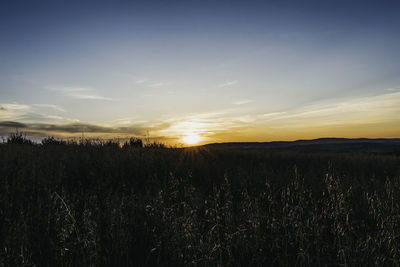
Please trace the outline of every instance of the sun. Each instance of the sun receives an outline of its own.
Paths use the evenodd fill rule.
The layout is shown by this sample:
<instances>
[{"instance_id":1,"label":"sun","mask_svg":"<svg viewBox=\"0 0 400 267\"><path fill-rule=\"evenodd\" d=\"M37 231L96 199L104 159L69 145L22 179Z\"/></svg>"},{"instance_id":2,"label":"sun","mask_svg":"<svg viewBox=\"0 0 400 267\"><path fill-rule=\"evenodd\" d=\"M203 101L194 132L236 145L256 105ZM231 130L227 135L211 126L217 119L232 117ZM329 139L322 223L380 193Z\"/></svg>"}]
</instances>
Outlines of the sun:
<instances>
[{"instance_id":1,"label":"sun","mask_svg":"<svg viewBox=\"0 0 400 267\"><path fill-rule=\"evenodd\" d=\"M185 144L190 145L194 145L200 142L202 139L199 135L199 134L192 132L191 132L182 137L182 140Z\"/></svg>"}]
</instances>

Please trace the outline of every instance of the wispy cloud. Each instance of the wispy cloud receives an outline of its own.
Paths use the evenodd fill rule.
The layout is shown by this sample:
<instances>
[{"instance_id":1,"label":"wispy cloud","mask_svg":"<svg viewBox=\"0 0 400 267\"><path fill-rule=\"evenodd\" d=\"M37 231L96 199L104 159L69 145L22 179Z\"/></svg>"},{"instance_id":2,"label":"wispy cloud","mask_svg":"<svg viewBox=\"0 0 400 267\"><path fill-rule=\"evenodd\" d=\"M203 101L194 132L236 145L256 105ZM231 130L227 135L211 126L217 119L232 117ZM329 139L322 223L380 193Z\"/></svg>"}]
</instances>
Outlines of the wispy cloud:
<instances>
[{"instance_id":1,"label":"wispy cloud","mask_svg":"<svg viewBox=\"0 0 400 267\"><path fill-rule=\"evenodd\" d=\"M238 105L242 105L254 102L253 100L238 100L240 101L236 101L231 104Z\"/></svg>"},{"instance_id":2,"label":"wispy cloud","mask_svg":"<svg viewBox=\"0 0 400 267\"><path fill-rule=\"evenodd\" d=\"M3 110L26 110L30 108L28 105L21 104L15 103L3 103L5 104L0 104L3 108Z\"/></svg>"},{"instance_id":3,"label":"wispy cloud","mask_svg":"<svg viewBox=\"0 0 400 267\"><path fill-rule=\"evenodd\" d=\"M39 108L50 109L61 112L65 112L67 111L63 108L57 105L51 104L34 104L31 106Z\"/></svg>"},{"instance_id":4,"label":"wispy cloud","mask_svg":"<svg viewBox=\"0 0 400 267\"><path fill-rule=\"evenodd\" d=\"M345 99L327 103L316 103L299 108L282 112L275 112L264 114L259 119L271 127L280 127L284 128L318 126L339 125L344 125L351 126L363 124L384 123L393 123L400 120L398 116L400 113L400 92L393 92L373 96Z\"/></svg>"},{"instance_id":5,"label":"wispy cloud","mask_svg":"<svg viewBox=\"0 0 400 267\"><path fill-rule=\"evenodd\" d=\"M11 120L20 119L21 116L30 111L31 107L30 106L16 103L2 103L0 105L2 108L0 111L0 120Z\"/></svg>"},{"instance_id":6,"label":"wispy cloud","mask_svg":"<svg viewBox=\"0 0 400 267\"><path fill-rule=\"evenodd\" d=\"M28 123L39 123L37 122L44 123L67 123L80 121L77 119L72 119L70 118L57 115L44 113L35 111L29 111L19 116L18 120L21 121Z\"/></svg>"},{"instance_id":7,"label":"wispy cloud","mask_svg":"<svg viewBox=\"0 0 400 267\"><path fill-rule=\"evenodd\" d=\"M238 85L238 81L237 80L233 80L231 81L227 81L222 83L216 86L219 88L222 88L236 85L237 83Z\"/></svg>"},{"instance_id":8,"label":"wispy cloud","mask_svg":"<svg viewBox=\"0 0 400 267\"><path fill-rule=\"evenodd\" d=\"M349 136L353 135L364 136L380 131L386 133L392 132L397 130L398 135L400 128L400 92L382 94L357 98L341 99L326 103L316 103L293 109L264 113L254 113L244 114L238 109L233 109L221 111L188 115L169 120L171 126L162 130L162 134L169 136L183 136L191 133L195 133L202 137L204 141L247 141L252 140L265 141L269 139L296 138L296 134L302 133L307 136L326 134ZM380 129L373 125L383 125L390 128ZM317 131L316 129L325 129L326 132ZM369 132L359 132L361 128Z\"/></svg>"},{"instance_id":9,"label":"wispy cloud","mask_svg":"<svg viewBox=\"0 0 400 267\"><path fill-rule=\"evenodd\" d=\"M165 82L152 80L146 79L139 79L135 81L136 84L148 87L161 87L168 86L172 83L168 82Z\"/></svg>"},{"instance_id":10,"label":"wispy cloud","mask_svg":"<svg viewBox=\"0 0 400 267\"><path fill-rule=\"evenodd\" d=\"M70 96L77 99L88 100L99 100L112 101L112 98L97 95L87 94L71 94Z\"/></svg>"},{"instance_id":11,"label":"wispy cloud","mask_svg":"<svg viewBox=\"0 0 400 267\"><path fill-rule=\"evenodd\" d=\"M65 113L66 111L62 108L56 105L50 104L36 104L30 105L15 103L2 103L0 105L2 108L0 111L0 121L16 121L25 123L46 122L50 122L65 123L77 121L76 119L73 119L62 116L59 116L60 112Z\"/></svg>"},{"instance_id":12,"label":"wispy cloud","mask_svg":"<svg viewBox=\"0 0 400 267\"><path fill-rule=\"evenodd\" d=\"M238 107L234 108L209 112L187 114L179 117L171 117L165 116L153 121L139 121L135 118L129 117L114 120L109 124L95 124L79 122L62 117L59 113L46 113L41 111L39 107L12 103L0 104L3 109L0 110L0 131L8 132L18 125L28 132L42 135L77 136L83 132L89 136L102 137L147 136L147 130L152 137L168 138L169 141L176 142L189 135L195 134L201 137L202 142L247 141L260 141L310 137L318 137L322 135L365 136L380 132L385 134L400 133L400 92L387 92L383 94L362 97L331 100L327 102L317 102L293 109L274 111L266 113L253 112L243 113L243 108Z\"/></svg>"},{"instance_id":13,"label":"wispy cloud","mask_svg":"<svg viewBox=\"0 0 400 267\"><path fill-rule=\"evenodd\" d=\"M58 86L53 87L47 86L49 87L44 87L50 90L60 92L64 95L73 98L83 100L95 100L108 101L112 101L113 99L109 97L107 97L100 95L98 91L96 89L84 87L56 87Z\"/></svg>"},{"instance_id":14,"label":"wispy cloud","mask_svg":"<svg viewBox=\"0 0 400 267\"><path fill-rule=\"evenodd\" d=\"M270 113L266 113L261 115L265 118L274 118L285 115L287 113L285 112L272 112Z\"/></svg>"}]
</instances>

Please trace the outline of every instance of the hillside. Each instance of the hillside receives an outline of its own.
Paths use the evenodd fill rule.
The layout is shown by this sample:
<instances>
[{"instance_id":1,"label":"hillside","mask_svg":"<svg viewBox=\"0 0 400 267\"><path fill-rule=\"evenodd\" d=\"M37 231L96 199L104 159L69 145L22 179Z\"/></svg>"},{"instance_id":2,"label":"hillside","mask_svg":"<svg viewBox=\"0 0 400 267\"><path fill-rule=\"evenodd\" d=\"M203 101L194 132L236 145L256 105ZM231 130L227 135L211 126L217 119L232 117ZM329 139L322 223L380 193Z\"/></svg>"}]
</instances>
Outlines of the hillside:
<instances>
[{"instance_id":1,"label":"hillside","mask_svg":"<svg viewBox=\"0 0 400 267\"><path fill-rule=\"evenodd\" d=\"M392 138L388 139L382 138L376 139L360 138L356 139L340 138L320 138L318 139L307 140L285 141L261 142L241 142L219 143L215 143L204 145L206 147L229 149L260 149L294 151L308 151L329 152L362 153L360 152L377 153L396 153L400 152L400 138Z\"/></svg>"}]
</instances>

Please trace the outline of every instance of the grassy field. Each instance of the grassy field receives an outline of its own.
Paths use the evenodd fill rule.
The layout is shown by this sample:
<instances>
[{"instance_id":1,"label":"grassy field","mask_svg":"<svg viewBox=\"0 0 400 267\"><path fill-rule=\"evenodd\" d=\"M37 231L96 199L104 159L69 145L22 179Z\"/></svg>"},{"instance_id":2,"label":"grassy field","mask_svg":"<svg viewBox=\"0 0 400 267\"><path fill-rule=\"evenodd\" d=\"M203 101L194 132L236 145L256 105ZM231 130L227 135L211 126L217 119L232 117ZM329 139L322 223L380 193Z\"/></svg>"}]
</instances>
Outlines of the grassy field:
<instances>
[{"instance_id":1,"label":"grassy field","mask_svg":"<svg viewBox=\"0 0 400 267\"><path fill-rule=\"evenodd\" d=\"M111 142L85 142L65 144L50 139L42 145L10 139L8 143L0 144L0 266L180 266L187 265L210 266L357 266L361 265L398 266L400 261L400 156L392 154L348 154L288 152L275 152L264 150L232 150L201 148L167 148L157 145L145 146L134 142L123 147Z\"/></svg>"}]
</instances>

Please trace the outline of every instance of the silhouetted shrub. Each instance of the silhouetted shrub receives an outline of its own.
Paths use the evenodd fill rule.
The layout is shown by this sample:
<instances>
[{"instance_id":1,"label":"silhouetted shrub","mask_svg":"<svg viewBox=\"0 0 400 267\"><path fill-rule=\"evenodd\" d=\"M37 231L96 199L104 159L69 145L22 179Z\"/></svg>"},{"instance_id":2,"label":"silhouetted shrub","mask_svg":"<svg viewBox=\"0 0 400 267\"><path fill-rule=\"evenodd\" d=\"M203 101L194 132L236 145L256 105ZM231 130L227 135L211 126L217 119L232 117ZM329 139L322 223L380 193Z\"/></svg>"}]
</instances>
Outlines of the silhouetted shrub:
<instances>
[{"instance_id":1,"label":"silhouetted shrub","mask_svg":"<svg viewBox=\"0 0 400 267\"><path fill-rule=\"evenodd\" d=\"M118 140L109 140L105 141L98 143L102 146L109 147L120 148L120 144Z\"/></svg>"},{"instance_id":2,"label":"silhouetted shrub","mask_svg":"<svg viewBox=\"0 0 400 267\"><path fill-rule=\"evenodd\" d=\"M167 147L165 144L157 142L153 141L155 142L145 144L146 149L147 148L158 149L168 148Z\"/></svg>"},{"instance_id":3,"label":"silhouetted shrub","mask_svg":"<svg viewBox=\"0 0 400 267\"><path fill-rule=\"evenodd\" d=\"M53 137L49 136L51 137L47 137L43 139L42 139L41 143L43 144L41 145L66 145L67 143L66 141L59 139L55 139L57 138Z\"/></svg>"},{"instance_id":4,"label":"silhouetted shrub","mask_svg":"<svg viewBox=\"0 0 400 267\"><path fill-rule=\"evenodd\" d=\"M11 133L7 139L7 144L33 144L33 142L25 136L27 135L21 132L17 132L15 133Z\"/></svg>"},{"instance_id":5,"label":"silhouetted shrub","mask_svg":"<svg viewBox=\"0 0 400 267\"><path fill-rule=\"evenodd\" d=\"M124 149L125 148L132 147L137 148L141 148L143 147L143 143L141 139L137 138L131 138L123 144Z\"/></svg>"}]
</instances>

